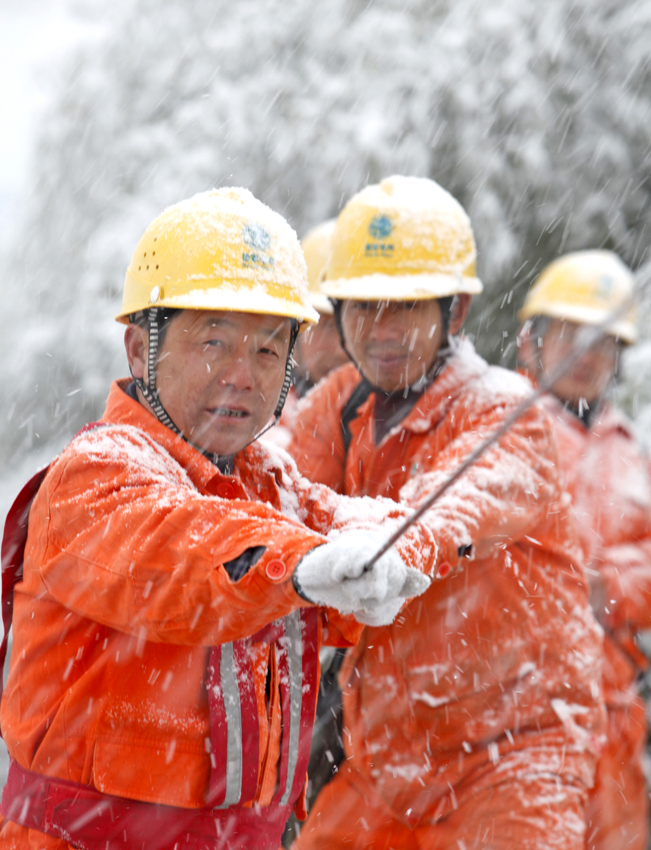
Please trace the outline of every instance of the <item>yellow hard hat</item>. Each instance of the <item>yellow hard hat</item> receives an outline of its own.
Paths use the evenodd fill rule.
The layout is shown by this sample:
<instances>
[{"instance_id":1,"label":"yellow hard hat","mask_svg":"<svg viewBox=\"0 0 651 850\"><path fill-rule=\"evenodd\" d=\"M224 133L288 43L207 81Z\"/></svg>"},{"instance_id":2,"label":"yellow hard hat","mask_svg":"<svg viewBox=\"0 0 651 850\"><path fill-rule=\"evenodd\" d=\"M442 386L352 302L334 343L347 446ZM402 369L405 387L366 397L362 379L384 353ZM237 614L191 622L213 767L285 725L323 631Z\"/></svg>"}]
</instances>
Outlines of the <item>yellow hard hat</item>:
<instances>
[{"instance_id":1,"label":"yellow hard hat","mask_svg":"<svg viewBox=\"0 0 651 850\"><path fill-rule=\"evenodd\" d=\"M307 270L296 234L283 218L256 199L246 189L224 188L198 194L167 209L150 224L138 244L126 274L122 307L116 320L126 323L131 314L153 307L202 310L223 310L280 316L297 319L301 325L318 322L318 314L310 304L307 289Z\"/></svg>"},{"instance_id":2,"label":"yellow hard hat","mask_svg":"<svg viewBox=\"0 0 651 850\"><path fill-rule=\"evenodd\" d=\"M602 324L619 307L631 299L634 289L634 280L631 272L616 254L603 250L594 250L570 253L549 264L542 272L530 290L518 315L521 321L537 316L545 316L582 324L595 325ZM630 308L608 327L608 333L631 345L637 341L636 308L632 303Z\"/></svg>"},{"instance_id":3,"label":"yellow hard hat","mask_svg":"<svg viewBox=\"0 0 651 850\"><path fill-rule=\"evenodd\" d=\"M440 298L460 293L479 294L483 287L476 275L476 247L470 220L460 204L434 181L424 178L394 176L361 191L348 202L337 219L330 256L322 291L334 299L371 300L418 300Z\"/></svg>"},{"instance_id":4,"label":"yellow hard hat","mask_svg":"<svg viewBox=\"0 0 651 850\"><path fill-rule=\"evenodd\" d=\"M312 306L322 314L333 314L332 305L327 296L323 294L322 287L325 271L329 258L332 238L336 223L336 219L330 219L309 231L301 241L301 245L307 266L309 296Z\"/></svg>"}]
</instances>

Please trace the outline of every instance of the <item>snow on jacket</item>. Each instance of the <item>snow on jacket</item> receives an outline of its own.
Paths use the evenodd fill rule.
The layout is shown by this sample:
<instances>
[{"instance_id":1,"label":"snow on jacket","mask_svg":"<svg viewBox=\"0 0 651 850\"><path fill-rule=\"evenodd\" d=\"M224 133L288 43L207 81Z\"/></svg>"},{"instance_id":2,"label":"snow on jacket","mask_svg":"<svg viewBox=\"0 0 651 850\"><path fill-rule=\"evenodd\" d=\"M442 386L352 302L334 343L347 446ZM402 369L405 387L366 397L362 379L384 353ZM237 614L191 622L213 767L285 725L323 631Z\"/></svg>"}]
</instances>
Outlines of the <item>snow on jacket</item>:
<instances>
[{"instance_id":1,"label":"snow on jacket","mask_svg":"<svg viewBox=\"0 0 651 850\"><path fill-rule=\"evenodd\" d=\"M107 425L77 436L52 465L31 508L23 580L15 587L14 640L9 678L2 703L2 731L12 758L32 771L90 785L107 794L189 808L204 806L210 769L208 700L205 692L209 647L254 635L263 627L308 603L296 594L290 577L304 553L324 542L329 532L351 527L391 528L407 511L388 501L345 499L301 478L289 456L273 447L253 444L236 456L233 475L223 475L201 454L162 425L124 391L125 384L113 384L103 419ZM278 677L272 672L268 717L265 698L270 649L262 637L250 643L250 657L258 698L261 745L257 802L267 806L275 790L279 743ZM354 620L324 609L319 631L328 643L346 646L357 641L361 628ZM400 548L406 562L423 570L431 569L433 548L427 531L417 527ZM248 551L260 555L248 571L235 581L224 566ZM0 835L0 845L7 839L23 829L9 823Z\"/></svg>"},{"instance_id":2,"label":"snow on jacket","mask_svg":"<svg viewBox=\"0 0 651 850\"><path fill-rule=\"evenodd\" d=\"M604 718L600 690L601 634L590 612L580 550L566 497L561 493L554 442L546 413L535 405L437 503L422 520L438 542L438 572L454 567L449 577L409 604L390 628L366 629L357 648L349 652L342 674L347 764L355 768L365 793L378 793L400 819L418 818L433 807L441 814L455 806L455 785L495 762L507 751L537 747L552 773L564 772L590 785ZM524 378L487 365L464 340L456 343L444 369L404 419L376 447L373 437L373 394L362 404L350 425L352 438L345 454L340 415L361 377L351 364L333 373L301 402L290 451L304 475L348 495L386 496L416 508L503 419L531 388ZM473 559L459 558L459 547L472 546Z\"/></svg>"},{"instance_id":3,"label":"snow on jacket","mask_svg":"<svg viewBox=\"0 0 651 850\"><path fill-rule=\"evenodd\" d=\"M546 396L545 401L555 432L563 474L572 502L587 567L599 573L603 584L606 625L604 679L606 701L611 707L628 700L627 694L639 672L647 668L647 661L634 642L635 633L651 627L651 471L648 458L642 450L627 419L607 404L595 414L595 420L588 429L552 396Z\"/></svg>"}]
</instances>

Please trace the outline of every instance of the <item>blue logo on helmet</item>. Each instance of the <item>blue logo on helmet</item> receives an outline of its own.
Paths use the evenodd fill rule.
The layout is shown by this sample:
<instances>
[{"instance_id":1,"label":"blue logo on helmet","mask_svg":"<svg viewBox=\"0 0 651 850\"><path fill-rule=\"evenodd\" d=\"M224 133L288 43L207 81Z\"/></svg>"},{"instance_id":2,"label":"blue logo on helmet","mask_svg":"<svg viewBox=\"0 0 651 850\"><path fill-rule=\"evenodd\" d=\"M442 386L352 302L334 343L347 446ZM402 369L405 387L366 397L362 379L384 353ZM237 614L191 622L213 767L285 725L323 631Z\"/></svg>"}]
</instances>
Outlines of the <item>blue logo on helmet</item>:
<instances>
[{"instance_id":1,"label":"blue logo on helmet","mask_svg":"<svg viewBox=\"0 0 651 850\"><path fill-rule=\"evenodd\" d=\"M368 227L368 232L374 239L378 240L385 239L389 236L393 229L393 224L390 218L385 215L378 215L373 218Z\"/></svg>"},{"instance_id":2,"label":"blue logo on helmet","mask_svg":"<svg viewBox=\"0 0 651 850\"><path fill-rule=\"evenodd\" d=\"M596 297L606 300L612 296L615 285L615 281L609 274L602 274L599 279L597 287Z\"/></svg>"},{"instance_id":3,"label":"blue logo on helmet","mask_svg":"<svg viewBox=\"0 0 651 850\"><path fill-rule=\"evenodd\" d=\"M265 251L269 248L271 240L269 233L260 225L256 224L248 224L243 227L242 238L246 245L253 249L260 251Z\"/></svg>"},{"instance_id":4,"label":"blue logo on helmet","mask_svg":"<svg viewBox=\"0 0 651 850\"><path fill-rule=\"evenodd\" d=\"M269 269L275 265L275 259L267 253L271 243L271 238L267 230L258 224L250 223L245 225L242 231L242 237L244 242L251 250L243 252L242 257L242 264L244 268L249 268L253 267Z\"/></svg>"}]
</instances>

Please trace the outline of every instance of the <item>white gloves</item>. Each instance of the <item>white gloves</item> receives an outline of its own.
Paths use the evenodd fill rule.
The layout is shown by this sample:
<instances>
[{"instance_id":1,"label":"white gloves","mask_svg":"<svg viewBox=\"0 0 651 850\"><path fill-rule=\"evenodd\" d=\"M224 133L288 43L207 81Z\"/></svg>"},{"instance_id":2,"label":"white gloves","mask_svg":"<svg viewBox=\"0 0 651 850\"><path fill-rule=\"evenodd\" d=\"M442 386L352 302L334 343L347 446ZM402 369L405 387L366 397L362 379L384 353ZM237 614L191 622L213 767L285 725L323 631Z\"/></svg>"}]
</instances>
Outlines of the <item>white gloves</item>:
<instances>
[{"instance_id":1,"label":"white gloves","mask_svg":"<svg viewBox=\"0 0 651 850\"><path fill-rule=\"evenodd\" d=\"M352 613L359 622L373 626L388 625L393 621L407 598L419 595L429 587L430 580L417 570L406 566L397 552L392 548L376 562L369 571L364 571L365 564L380 547L386 538L375 532L364 530L343 532L334 540L312 550L305 555L295 571L294 582L297 591L305 598L318 604L334 608L345 614Z\"/></svg>"}]
</instances>

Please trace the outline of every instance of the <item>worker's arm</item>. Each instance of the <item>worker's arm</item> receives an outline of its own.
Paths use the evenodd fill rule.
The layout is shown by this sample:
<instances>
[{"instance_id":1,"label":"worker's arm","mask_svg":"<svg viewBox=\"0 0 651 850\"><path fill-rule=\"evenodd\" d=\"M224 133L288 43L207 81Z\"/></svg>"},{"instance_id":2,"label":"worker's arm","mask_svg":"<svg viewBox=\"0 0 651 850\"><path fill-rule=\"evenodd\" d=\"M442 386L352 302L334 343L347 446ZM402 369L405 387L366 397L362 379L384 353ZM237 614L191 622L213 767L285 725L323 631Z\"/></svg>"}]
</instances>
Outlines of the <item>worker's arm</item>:
<instances>
[{"instance_id":1,"label":"worker's arm","mask_svg":"<svg viewBox=\"0 0 651 850\"><path fill-rule=\"evenodd\" d=\"M24 572L37 571L43 591L73 611L105 625L151 641L212 645L253 634L266 624L308 603L297 594L292 583L293 570L307 552L325 542L325 537L260 502L200 495L182 468L165 451L133 430L128 439L109 426L90 433L73 442L51 469L32 506ZM251 550L258 550L259 556L242 577L234 581L226 567Z\"/></svg>"},{"instance_id":2,"label":"worker's arm","mask_svg":"<svg viewBox=\"0 0 651 850\"><path fill-rule=\"evenodd\" d=\"M423 517L422 522L432 533L440 546L440 556L454 565L457 561L459 550L469 546L474 557L483 557L499 546L522 539L541 522L560 495L555 446L546 414L537 405L526 412L495 445L489 448L435 504ZM451 475L472 451L496 430L520 399L515 397L496 404L467 407L468 413L455 422L452 438L441 451L420 457L416 475L401 489L401 502L416 508Z\"/></svg>"}]
</instances>

